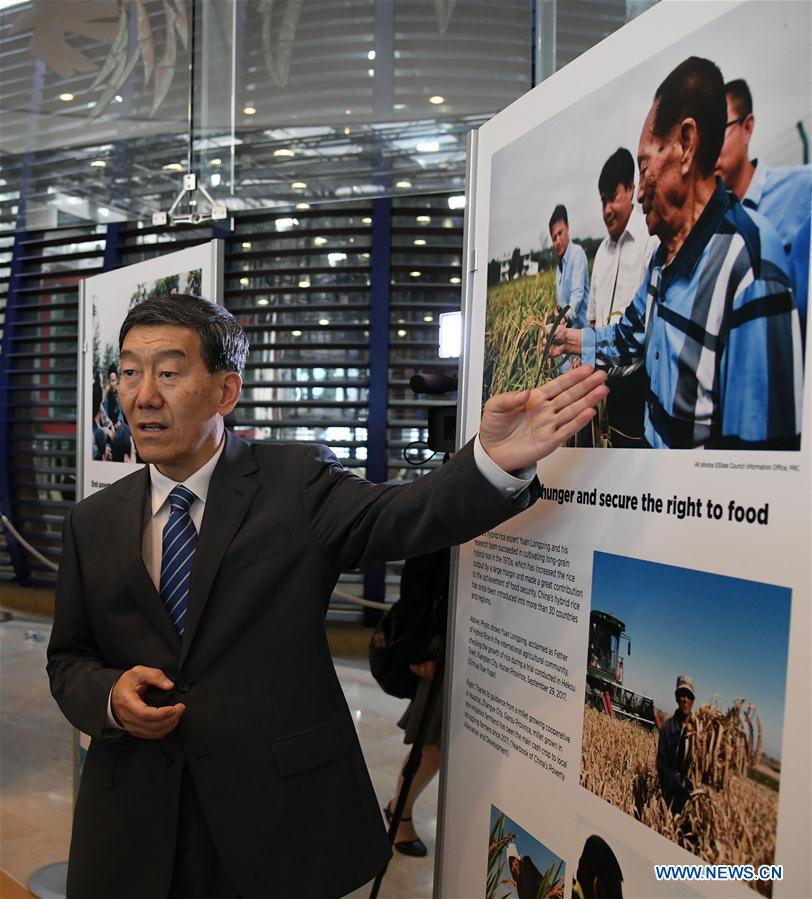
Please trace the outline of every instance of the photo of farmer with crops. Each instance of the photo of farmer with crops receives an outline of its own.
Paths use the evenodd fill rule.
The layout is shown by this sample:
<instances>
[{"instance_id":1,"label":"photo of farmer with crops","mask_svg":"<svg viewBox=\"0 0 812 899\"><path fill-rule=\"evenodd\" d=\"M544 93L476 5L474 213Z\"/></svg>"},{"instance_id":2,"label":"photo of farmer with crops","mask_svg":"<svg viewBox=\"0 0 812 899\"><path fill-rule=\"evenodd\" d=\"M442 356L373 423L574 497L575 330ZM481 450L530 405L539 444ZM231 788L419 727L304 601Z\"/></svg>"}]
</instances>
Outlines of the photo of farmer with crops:
<instances>
[{"instance_id":1,"label":"photo of farmer with crops","mask_svg":"<svg viewBox=\"0 0 812 899\"><path fill-rule=\"evenodd\" d=\"M587 665L580 784L594 794L709 864L774 864L781 770L791 593L787 588L605 553L594 553L589 633L584 653ZM769 896L771 883L763 880L751 886Z\"/></svg>"},{"instance_id":2,"label":"photo of farmer with crops","mask_svg":"<svg viewBox=\"0 0 812 899\"><path fill-rule=\"evenodd\" d=\"M714 173L725 134L727 115L724 80L718 67L710 60L690 56L672 71L658 87L641 132L638 150L640 181L637 193L649 232L661 239L647 278L618 323L597 329L557 328L551 355L574 354L587 364L625 365L644 358L649 383L644 424L645 445L657 448L798 449L800 444L800 402L796 394L802 382L799 317L791 292L787 257L775 229L764 219L745 210Z\"/></svg>"},{"instance_id":3,"label":"photo of farmer with crops","mask_svg":"<svg viewBox=\"0 0 812 899\"><path fill-rule=\"evenodd\" d=\"M695 699L693 679L686 675L678 675L676 683L675 697L678 709L660 726L657 756L657 771L661 790L666 803L673 814L680 814L694 790L694 786L689 776L692 760L690 737L693 725L691 712Z\"/></svg>"},{"instance_id":4,"label":"photo of farmer with crops","mask_svg":"<svg viewBox=\"0 0 812 899\"><path fill-rule=\"evenodd\" d=\"M491 164L482 399L502 390L523 389L552 380L566 365L593 364L610 371L610 397L593 421L591 446L613 448L798 450L800 445L803 368L803 315L808 303L810 165L808 135L812 127L812 88L805 63L810 57L809 6L778 3L770 20L762 6L752 4L678 43L666 56L654 57L603 84L566 109L559 110L494 153ZM590 284L585 326L565 319L556 285L563 279L554 238L538 211L563 201L567 214L567 240L586 255ZM779 79L763 57L759 34L772 33L786 63ZM801 187L789 192L775 185L791 182ZM752 107L760 111L756 130Z\"/></svg>"},{"instance_id":5,"label":"photo of farmer with crops","mask_svg":"<svg viewBox=\"0 0 812 899\"><path fill-rule=\"evenodd\" d=\"M564 861L494 805L491 807L488 855L488 867L485 899L564 899Z\"/></svg>"}]
</instances>

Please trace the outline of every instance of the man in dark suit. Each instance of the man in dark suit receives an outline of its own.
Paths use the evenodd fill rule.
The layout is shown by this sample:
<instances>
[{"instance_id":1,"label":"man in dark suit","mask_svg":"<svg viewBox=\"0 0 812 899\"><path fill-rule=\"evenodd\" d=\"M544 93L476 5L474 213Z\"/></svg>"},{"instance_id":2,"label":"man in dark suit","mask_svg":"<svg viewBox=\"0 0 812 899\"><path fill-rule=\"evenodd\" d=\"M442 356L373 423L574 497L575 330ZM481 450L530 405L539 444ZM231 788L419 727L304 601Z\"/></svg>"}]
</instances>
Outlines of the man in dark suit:
<instances>
[{"instance_id":1,"label":"man in dark suit","mask_svg":"<svg viewBox=\"0 0 812 899\"><path fill-rule=\"evenodd\" d=\"M120 400L145 468L83 501L67 515L48 668L53 694L69 721L92 737L76 802L67 891L72 899L211 899L283 896L335 899L373 877L391 854L353 725L329 653L322 620L341 570L465 541L527 507L534 463L587 423L606 392L603 375L580 368L539 389L490 399L477 437L446 466L408 485L373 485L350 474L323 446L251 445L224 430L223 420L238 402L248 345L240 326L226 310L192 296L146 301L130 311L121 331Z\"/></svg>"}]
</instances>

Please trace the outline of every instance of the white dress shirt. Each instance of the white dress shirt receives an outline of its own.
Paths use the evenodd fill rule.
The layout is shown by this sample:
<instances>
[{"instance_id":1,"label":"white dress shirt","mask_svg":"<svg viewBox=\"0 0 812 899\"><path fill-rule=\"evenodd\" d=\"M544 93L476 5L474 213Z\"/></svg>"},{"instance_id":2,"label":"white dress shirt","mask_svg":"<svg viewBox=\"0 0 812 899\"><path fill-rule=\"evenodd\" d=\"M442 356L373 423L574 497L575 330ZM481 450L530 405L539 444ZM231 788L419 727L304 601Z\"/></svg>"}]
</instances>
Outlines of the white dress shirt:
<instances>
[{"instance_id":1,"label":"white dress shirt","mask_svg":"<svg viewBox=\"0 0 812 899\"><path fill-rule=\"evenodd\" d=\"M595 256L589 293L587 316L589 322L595 322L595 327L603 327L621 316L635 295L646 275L651 257L659 245L659 238L649 235L643 213L635 205L624 230L616 241L607 236L600 245Z\"/></svg>"},{"instance_id":2,"label":"white dress shirt","mask_svg":"<svg viewBox=\"0 0 812 899\"><path fill-rule=\"evenodd\" d=\"M157 590L160 590L160 579L162 556L162 538L164 528L169 519L170 511L169 494L179 483L161 474L154 464L149 464L150 486L149 508L151 513L147 515L142 540L142 557L146 568ZM181 483L198 497L190 506L189 514L199 535L202 522L210 482L213 472L225 446L224 435L217 450L208 462Z\"/></svg>"}]
</instances>

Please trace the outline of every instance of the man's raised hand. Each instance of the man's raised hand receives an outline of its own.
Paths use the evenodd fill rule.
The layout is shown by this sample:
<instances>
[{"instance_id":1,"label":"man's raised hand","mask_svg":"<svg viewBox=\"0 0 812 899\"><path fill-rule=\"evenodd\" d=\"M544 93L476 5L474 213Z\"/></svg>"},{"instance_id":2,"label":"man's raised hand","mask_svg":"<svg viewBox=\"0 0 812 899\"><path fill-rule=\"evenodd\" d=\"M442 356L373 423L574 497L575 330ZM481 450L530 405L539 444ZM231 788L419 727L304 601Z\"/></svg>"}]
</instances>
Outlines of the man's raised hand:
<instances>
[{"instance_id":1,"label":"man's raised hand","mask_svg":"<svg viewBox=\"0 0 812 899\"><path fill-rule=\"evenodd\" d=\"M185 705L179 704L157 708L143 702L142 696L148 686L154 686L163 691L169 691L175 684L159 669L142 666L136 666L122 674L114 686L111 695L111 705L114 716L124 729L134 736L145 739L161 739L176 727L185 709Z\"/></svg>"},{"instance_id":2,"label":"man's raised hand","mask_svg":"<svg viewBox=\"0 0 812 899\"><path fill-rule=\"evenodd\" d=\"M531 467L588 424L594 415L594 407L608 395L605 372L596 372L589 366L580 366L558 377L544 386L520 392L502 394L491 397L485 405L480 425L479 437L483 448L490 458L507 473Z\"/></svg>"}]
</instances>

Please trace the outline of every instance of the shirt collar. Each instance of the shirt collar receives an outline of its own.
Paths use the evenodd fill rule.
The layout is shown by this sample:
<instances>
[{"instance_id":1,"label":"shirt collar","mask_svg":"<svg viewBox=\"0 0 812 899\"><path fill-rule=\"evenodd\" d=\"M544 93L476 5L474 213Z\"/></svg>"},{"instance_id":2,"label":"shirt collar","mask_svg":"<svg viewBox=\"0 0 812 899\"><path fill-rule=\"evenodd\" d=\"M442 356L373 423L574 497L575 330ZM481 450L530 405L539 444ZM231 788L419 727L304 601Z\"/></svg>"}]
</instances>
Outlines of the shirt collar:
<instances>
[{"instance_id":1,"label":"shirt collar","mask_svg":"<svg viewBox=\"0 0 812 899\"><path fill-rule=\"evenodd\" d=\"M194 493L199 501L205 504L209 486L212 475L225 446L225 434L224 434L217 451L204 465L182 482L188 489ZM157 514L166 502L170 492L180 483L175 481L160 473L154 464L149 464L149 471L151 486L151 508L153 516Z\"/></svg>"},{"instance_id":2,"label":"shirt collar","mask_svg":"<svg viewBox=\"0 0 812 899\"><path fill-rule=\"evenodd\" d=\"M748 189L742 201L743 205L756 209L761 201L766 183L767 173L767 166L758 164L758 158L752 162L755 167Z\"/></svg>"},{"instance_id":3,"label":"shirt collar","mask_svg":"<svg viewBox=\"0 0 812 899\"><path fill-rule=\"evenodd\" d=\"M628 239L637 240L647 240L650 236L645 221L645 217L638 206L634 206L625 230L621 236L628 235Z\"/></svg>"},{"instance_id":4,"label":"shirt collar","mask_svg":"<svg viewBox=\"0 0 812 899\"><path fill-rule=\"evenodd\" d=\"M570 251L572 244L570 240L564 253L558 260L558 266L559 270L563 271L563 268L567 261Z\"/></svg>"},{"instance_id":5,"label":"shirt collar","mask_svg":"<svg viewBox=\"0 0 812 899\"><path fill-rule=\"evenodd\" d=\"M672 280L682 276L690 278L705 248L718 229L721 222L731 205L731 199L727 192L721 179L716 177L716 186L707 204L672 261L663 270L663 275ZM661 243L656 254L656 265L664 266L667 251L665 244Z\"/></svg>"}]
</instances>

